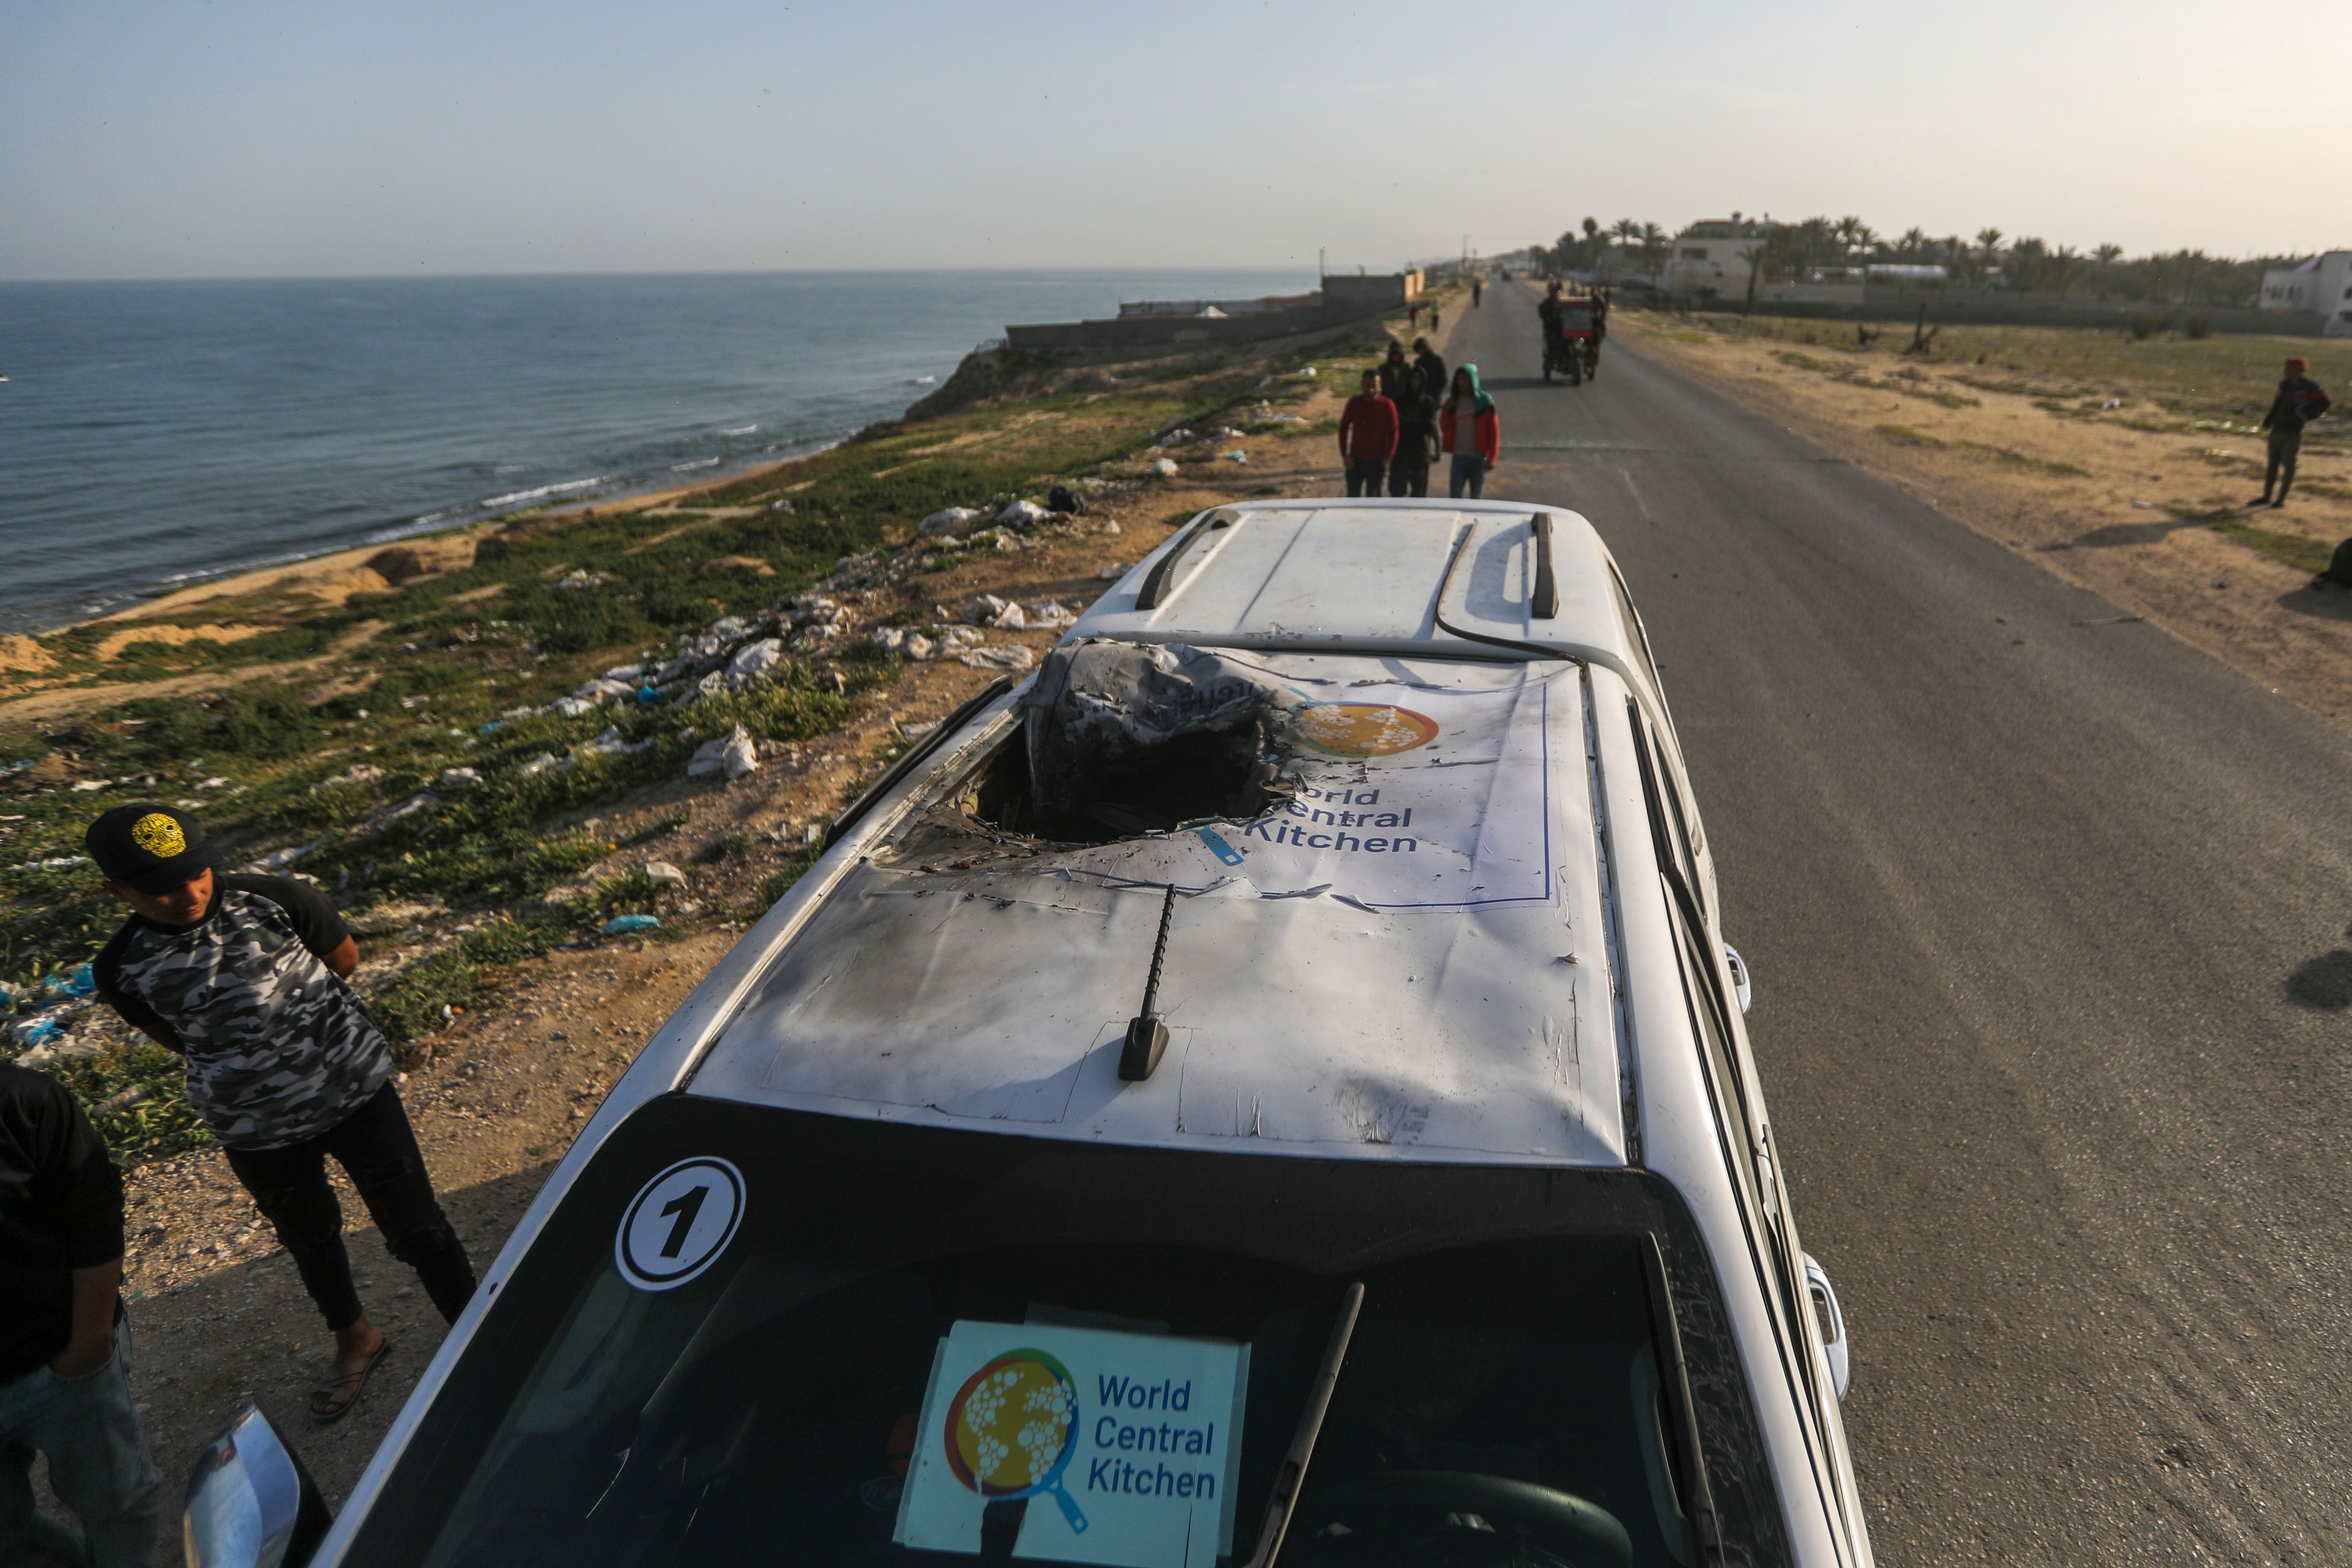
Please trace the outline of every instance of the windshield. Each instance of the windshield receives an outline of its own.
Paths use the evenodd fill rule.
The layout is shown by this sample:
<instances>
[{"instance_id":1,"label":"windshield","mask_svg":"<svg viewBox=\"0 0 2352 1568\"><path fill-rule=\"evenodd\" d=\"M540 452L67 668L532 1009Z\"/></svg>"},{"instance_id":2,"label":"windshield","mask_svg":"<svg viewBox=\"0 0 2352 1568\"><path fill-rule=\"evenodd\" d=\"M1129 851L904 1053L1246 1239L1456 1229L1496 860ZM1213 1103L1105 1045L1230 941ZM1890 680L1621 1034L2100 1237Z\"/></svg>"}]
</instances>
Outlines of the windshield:
<instances>
[{"instance_id":1,"label":"windshield","mask_svg":"<svg viewBox=\"0 0 2352 1568\"><path fill-rule=\"evenodd\" d=\"M1694 1563L1685 1411L1660 1335L1648 1241L1607 1204L1563 1202L1522 1173L1115 1150L1003 1136L898 1129L669 1098L622 1128L555 1216L459 1365L359 1537L353 1560L473 1568L540 1560L571 1564L895 1563L962 1557L1195 1568L1248 1560L1350 1282L1366 1292L1279 1560L1283 1564ZM1497 1178L1550 1214L1549 1234L1528 1234L1531 1214L1492 1215L1517 1235L1479 1236L1475 1177Z\"/></svg>"}]
</instances>

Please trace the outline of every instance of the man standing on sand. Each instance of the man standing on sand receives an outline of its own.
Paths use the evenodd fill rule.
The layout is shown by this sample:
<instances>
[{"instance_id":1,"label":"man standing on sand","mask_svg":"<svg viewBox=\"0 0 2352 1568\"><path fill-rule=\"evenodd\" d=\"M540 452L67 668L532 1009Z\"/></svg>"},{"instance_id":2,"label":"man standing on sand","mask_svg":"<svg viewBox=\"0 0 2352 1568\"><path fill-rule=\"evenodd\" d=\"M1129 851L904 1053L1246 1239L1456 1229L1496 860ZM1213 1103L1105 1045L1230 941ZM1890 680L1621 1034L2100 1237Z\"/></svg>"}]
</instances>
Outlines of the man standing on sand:
<instances>
[{"instance_id":1,"label":"man standing on sand","mask_svg":"<svg viewBox=\"0 0 2352 1568\"><path fill-rule=\"evenodd\" d=\"M90 825L84 840L110 893L134 911L92 963L99 994L133 1026L186 1058L189 1100L223 1146L231 1168L276 1231L337 1342L336 1361L311 1394L310 1413L320 1423L338 1419L355 1404L391 1345L361 1308L341 1233L341 1212L324 1169L330 1154L345 1169L394 1258L411 1266L444 1318L453 1322L473 1295L477 1279L463 1245L440 1207L395 1087L389 1043L344 981L357 964L356 942L325 897L293 879L218 873L193 822L172 808L143 803L112 808Z\"/></svg>"},{"instance_id":2,"label":"man standing on sand","mask_svg":"<svg viewBox=\"0 0 2352 1568\"><path fill-rule=\"evenodd\" d=\"M1363 374L1360 394L1350 398L1345 406L1339 433L1340 451L1346 465L1347 496L1380 496L1389 462L1397 449L1399 432L1398 412L1393 401L1381 394L1378 372L1368 370Z\"/></svg>"},{"instance_id":3,"label":"man standing on sand","mask_svg":"<svg viewBox=\"0 0 2352 1568\"><path fill-rule=\"evenodd\" d=\"M131 1362L130 1326L120 1299L123 1252L123 1183L104 1144L68 1090L47 1075L10 1064L0 1065L0 1562L16 1568L54 1563L58 1568L151 1568L160 1533L163 1480L150 1456L127 1380ZM50 1487L80 1521L82 1538L37 1510L29 1474L36 1452L47 1456Z\"/></svg>"},{"instance_id":4,"label":"man standing on sand","mask_svg":"<svg viewBox=\"0 0 2352 1568\"><path fill-rule=\"evenodd\" d=\"M2260 426L2269 432L2263 492L2248 506L2283 508L2294 480L2304 426L2324 415L2333 403L2328 395L2308 375L2309 361L2300 355L2288 357L2284 363L2284 374L2272 405Z\"/></svg>"}]
</instances>

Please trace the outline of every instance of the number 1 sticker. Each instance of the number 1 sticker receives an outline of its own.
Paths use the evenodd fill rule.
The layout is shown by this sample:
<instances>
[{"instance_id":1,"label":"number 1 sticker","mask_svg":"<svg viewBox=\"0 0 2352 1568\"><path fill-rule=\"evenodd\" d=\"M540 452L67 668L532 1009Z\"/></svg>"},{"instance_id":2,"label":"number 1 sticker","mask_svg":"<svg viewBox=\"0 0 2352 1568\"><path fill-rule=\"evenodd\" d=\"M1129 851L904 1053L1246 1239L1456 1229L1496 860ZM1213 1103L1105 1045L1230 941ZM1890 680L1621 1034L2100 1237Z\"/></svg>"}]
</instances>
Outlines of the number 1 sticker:
<instances>
[{"instance_id":1,"label":"number 1 sticker","mask_svg":"<svg viewBox=\"0 0 2352 1568\"><path fill-rule=\"evenodd\" d=\"M615 1238L616 1265L631 1284L642 1289L662 1290L684 1284L702 1273L725 1250L738 1228L743 1207L744 1186L740 1173L731 1163L714 1157L699 1157L673 1164L642 1188L625 1215Z\"/></svg>"}]
</instances>

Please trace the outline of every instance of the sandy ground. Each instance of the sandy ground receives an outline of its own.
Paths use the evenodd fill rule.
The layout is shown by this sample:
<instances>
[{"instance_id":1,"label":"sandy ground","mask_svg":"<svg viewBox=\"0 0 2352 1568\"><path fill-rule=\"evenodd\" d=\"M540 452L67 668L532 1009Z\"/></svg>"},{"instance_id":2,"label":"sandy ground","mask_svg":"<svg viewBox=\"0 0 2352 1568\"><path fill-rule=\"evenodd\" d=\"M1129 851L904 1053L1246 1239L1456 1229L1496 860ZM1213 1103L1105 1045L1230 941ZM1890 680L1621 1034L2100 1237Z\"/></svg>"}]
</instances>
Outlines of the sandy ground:
<instances>
[{"instance_id":1,"label":"sandy ground","mask_svg":"<svg viewBox=\"0 0 2352 1568\"><path fill-rule=\"evenodd\" d=\"M2313 577L2210 527L2205 515L2242 506L2261 489L2262 438L2238 431L2135 428L2157 424L2119 388L2123 408L2084 412L2080 389L1966 363L1913 363L1889 347L1904 338L1897 329L1872 353L1734 337L1695 329L1688 321L1623 311L1617 318L1648 353L1895 484L1955 519L2211 654L2347 729L2352 731L2352 593L2311 586ZM2305 445L2297 491L2288 508L2237 512L2247 525L2330 544L2352 535L2352 458ZM2071 414L2041 405L2063 400Z\"/></svg>"},{"instance_id":2,"label":"sandy ground","mask_svg":"<svg viewBox=\"0 0 2352 1568\"><path fill-rule=\"evenodd\" d=\"M308 1391L325 1366L330 1342L289 1263L215 1151L145 1165L130 1173L128 1285L140 1344L133 1386L173 1500L197 1450L239 1395L253 1394L286 1426L331 1500L345 1495L442 1338L442 1325L407 1270L391 1259L346 1188L354 1264L369 1310L398 1347L352 1415L322 1429L304 1418ZM605 1089L743 929L733 921L669 943L621 941L515 966L504 1002L444 1030L402 1089L438 1189L478 1265L486 1266ZM1210 438L1177 453L1183 473L1118 494L1066 535L1013 553L977 551L952 570L866 596L855 612L865 626L908 605L938 606L944 620L977 593L1083 608L1105 588L1104 571L1131 564L1199 509L1254 495L1329 493L1342 472L1328 433ZM792 749L733 784L677 782L602 813L620 834L693 807L688 825L635 847L590 875L608 875L658 858L688 868L688 895L719 907L743 909L772 856L708 866L694 859L698 847L731 834L796 845L803 825L828 817L901 726L938 719L993 678L993 671L935 663L908 666L891 687L857 698L845 729ZM1290 409L1316 422L1337 416L1339 377L1325 374L1312 397ZM1041 655L1058 633L1013 634ZM1215 456L1239 448L1250 454L1245 466Z\"/></svg>"}]
</instances>

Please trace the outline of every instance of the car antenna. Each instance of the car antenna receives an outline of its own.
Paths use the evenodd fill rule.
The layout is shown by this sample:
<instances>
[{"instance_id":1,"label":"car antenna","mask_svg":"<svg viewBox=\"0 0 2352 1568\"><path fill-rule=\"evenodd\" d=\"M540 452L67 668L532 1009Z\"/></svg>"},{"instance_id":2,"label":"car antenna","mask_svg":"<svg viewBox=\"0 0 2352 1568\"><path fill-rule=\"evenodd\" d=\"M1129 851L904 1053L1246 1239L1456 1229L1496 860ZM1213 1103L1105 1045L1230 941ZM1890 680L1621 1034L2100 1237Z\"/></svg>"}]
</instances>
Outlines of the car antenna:
<instances>
[{"instance_id":1,"label":"car antenna","mask_svg":"<svg viewBox=\"0 0 2352 1568\"><path fill-rule=\"evenodd\" d=\"M1346 1290L1321 1363L1288 1451L1276 1476L1260 1540L1245 1568L1268 1568L1280 1550L1355 1327L1365 1291L1362 1281L1352 1282Z\"/></svg>"},{"instance_id":2,"label":"car antenna","mask_svg":"<svg viewBox=\"0 0 2352 1568\"><path fill-rule=\"evenodd\" d=\"M1129 1081L1147 1080L1160 1062L1169 1041L1169 1030L1155 1010L1177 889L1171 883L1167 889L1160 915L1141 1011L1128 1026L1118 1069L1119 1079Z\"/></svg>"}]
</instances>

